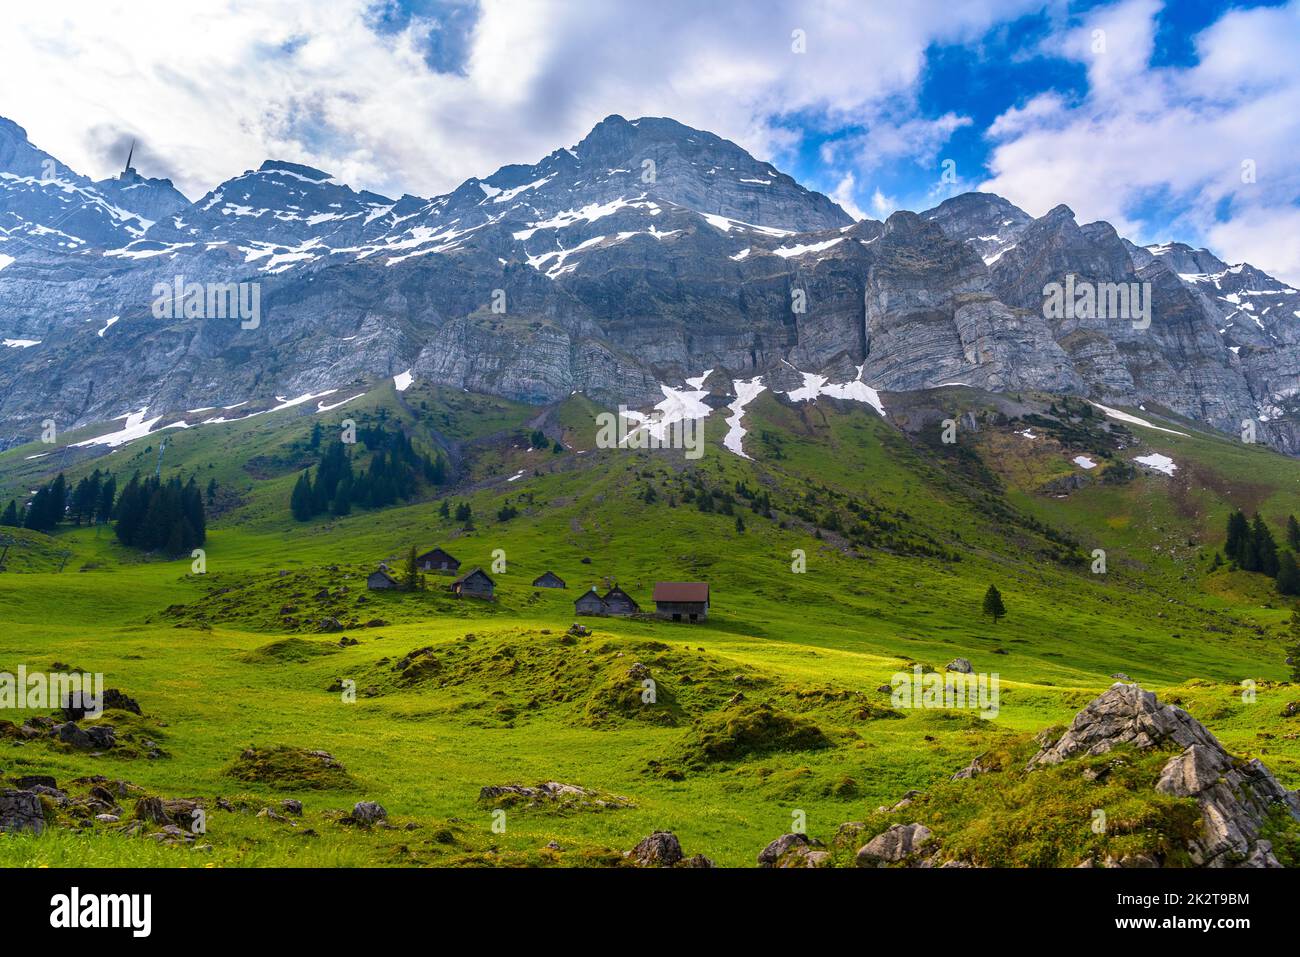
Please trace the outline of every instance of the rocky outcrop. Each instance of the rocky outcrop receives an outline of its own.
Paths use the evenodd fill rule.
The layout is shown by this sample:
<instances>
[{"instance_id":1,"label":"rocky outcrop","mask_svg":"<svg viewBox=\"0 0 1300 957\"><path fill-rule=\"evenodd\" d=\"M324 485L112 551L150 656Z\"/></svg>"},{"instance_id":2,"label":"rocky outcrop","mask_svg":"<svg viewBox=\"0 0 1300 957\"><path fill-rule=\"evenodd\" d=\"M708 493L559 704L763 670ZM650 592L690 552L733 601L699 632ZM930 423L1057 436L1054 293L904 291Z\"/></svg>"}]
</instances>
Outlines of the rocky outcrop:
<instances>
[{"instance_id":1,"label":"rocky outcrop","mask_svg":"<svg viewBox=\"0 0 1300 957\"><path fill-rule=\"evenodd\" d=\"M880 867L911 860L919 855L931 842L933 835L929 828L916 822L908 824L896 824L873 838L857 851L856 862L859 867Z\"/></svg>"},{"instance_id":2,"label":"rocky outcrop","mask_svg":"<svg viewBox=\"0 0 1300 957\"><path fill-rule=\"evenodd\" d=\"M757 861L760 868L802 868L827 866L831 858L830 852L824 849L822 842L810 838L804 833L791 832L781 836L770 843L758 854Z\"/></svg>"},{"instance_id":3,"label":"rocky outcrop","mask_svg":"<svg viewBox=\"0 0 1300 957\"><path fill-rule=\"evenodd\" d=\"M531 786L514 784L485 786L480 789L479 802L502 807L518 807L526 809L543 808L566 808L596 810L608 810L632 807L633 803L627 798L575 785L550 781Z\"/></svg>"},{"instance_id":4,"label":"rocky outcrop","mask_svg":"<svg viewBox=\"0 0 1300 957\"><path fill-rule=\"evenodd\" d=\"M1164 765L1155 789L1161 793L1197 799L1202 814L1201 831L1188 849L1195 864L1208 867L1280 867L1269 840L1260 837L1270 813L1280 812L1300 821L1300 795L1284 788L1258 759L1246 761L1229 754L1211 732L1179 707L1160 704L1155 695L1134 684L1117 683L1081 711L1060 738L1045 745L1029 762L1029 769L1057 764L1077 756L1105 754L1122 743L1139 749L1178 748L1182 750Z\"/></svg>"},{"instance_id":5,"label":"rocky outcrop","mask_svg":"<svg viewBox=\"0 0 1300 957\"><path fill-rule=\"evenodd\" d=\"M665 831L656 831L644 838L631 850L624 853L624 858L632 865L643 867L714 868L713 860L699 854L686 858L679 840L673 832Z\"/></svg>"},{"instance_id":6,"label":"rocky outcrop","mask_svg":"<svg viewBox=\"0 0 1300 957\"><path fill-rule=\"evenodd\" d=\"M0 832L12 832L29 831L38 834L44 832L45 822L43 809L39 795L29 790L2 790L0 794Z\"/></svg>"}]
</instances>

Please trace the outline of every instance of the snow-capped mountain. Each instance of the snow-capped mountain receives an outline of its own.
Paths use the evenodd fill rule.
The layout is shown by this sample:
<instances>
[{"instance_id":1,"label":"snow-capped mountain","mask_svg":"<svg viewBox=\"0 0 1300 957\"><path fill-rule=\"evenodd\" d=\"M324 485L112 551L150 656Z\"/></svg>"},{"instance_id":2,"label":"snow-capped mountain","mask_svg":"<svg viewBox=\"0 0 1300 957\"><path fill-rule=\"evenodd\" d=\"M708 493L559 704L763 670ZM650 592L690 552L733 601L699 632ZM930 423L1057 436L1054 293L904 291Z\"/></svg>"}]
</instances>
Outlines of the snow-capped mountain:
<instances>
[{"instance_id":1,"label":"snow-capped mountain","mask_svg":"<svg viewBox=\"0 0 1300 957\"><path fill-rule=\"evenodd\" d=\"M1258 419L1261 438L1294 452L1300 445L1288 399L1300 390L1299 293L1247 265L1229 267L1207 252L1172 244L1140 249L1104 223L1080 224L1065 206L1036 219L1000 197L975 193L954 197L931 210L856 223L833 202L721 138L666 119L608 117L575 146L468 181L443 196L390 198L352 189L320 169L271 160L189 203L164 180L147 180L133 172L95 185L35 148L17 125L0 120L0 337L24 345L0 350L0 446L24 441L51 415L67 427L150 409L160 413L339 390L398 375L536 402L554 401L580 389L610 404L662 399L663 388L712 369L722 382L763 380L771 389L797 390L816 380L827 394L922 389L956 381L991 390L1039 389L1085 395L1111 405L1152 403L1234 433L1244 418ZM1150 284L1150 325L1086 316L1048 316L1043 289L1070 275L1087 282ZM155 286L172 287L182 283L256 283L261 307L257 324L176 312L157 317Z\"/></svg>"}]
</instances>

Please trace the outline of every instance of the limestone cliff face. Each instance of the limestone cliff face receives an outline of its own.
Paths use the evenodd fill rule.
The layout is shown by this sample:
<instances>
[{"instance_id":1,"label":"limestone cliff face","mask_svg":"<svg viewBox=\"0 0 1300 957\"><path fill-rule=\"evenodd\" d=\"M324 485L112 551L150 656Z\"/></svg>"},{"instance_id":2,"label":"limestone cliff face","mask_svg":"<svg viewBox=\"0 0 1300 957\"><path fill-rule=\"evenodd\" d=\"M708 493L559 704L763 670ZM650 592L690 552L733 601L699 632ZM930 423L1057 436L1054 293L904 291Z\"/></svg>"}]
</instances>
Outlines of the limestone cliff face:
<instances>
[{"instance_id":1,"label":"limestone cliff face","mask_svg":"<svg viewBox=\"0 0 1300 957\"><path fill-rule=\"evenodd\" d=\"M1064 206L1036 220L999 197L966 193L927 212L854 223L837 205L721 138L665 119L604 119L579 143L528 166L510 166L433 199L357 192L321 170L272 160L181 206L166 181L91 183L28 143L20 126L0 120L0 338L16 344L0 348L0 448L31 439L47 417L67 428L140 410L182 418L187 410L360 387L408 370L422 380L543 404L581 390L609 404L658 399L660 387L712 369L731 377L801 382L800 372L861 379L878 390L923 389L955 381L992 390L1038 389L1084 395L1115 404L1152 402L1234 433L1244 418L1258 419L1261 438L1296 451L1300 357L1294 318L1300 294L1247 266L1229 268L1207 252L1172 246L1138 249L1103 223L1079 225ZM1095 283L1151 283L1151 327L1111 318L1048 318L1042 289L1068 276ZM256 283L261 310L255 325L215 316L155 318L156 286L173 287L179 276L185 283Z\"/></svg>"}]
</instances>

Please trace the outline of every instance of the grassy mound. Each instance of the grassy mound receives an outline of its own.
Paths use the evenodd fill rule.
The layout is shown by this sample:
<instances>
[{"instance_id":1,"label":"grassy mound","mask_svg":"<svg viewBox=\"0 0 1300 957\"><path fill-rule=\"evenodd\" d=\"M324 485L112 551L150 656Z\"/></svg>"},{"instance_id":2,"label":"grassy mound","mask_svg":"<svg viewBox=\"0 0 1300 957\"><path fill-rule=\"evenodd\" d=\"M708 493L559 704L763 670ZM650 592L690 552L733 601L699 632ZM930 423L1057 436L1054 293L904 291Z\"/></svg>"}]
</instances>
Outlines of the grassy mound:
<instances>
[{"instance_id":1,"label":"grassy mound","mask_svg":"<svg viewBox=\"0 0 1300 957\"><path fill-rule=\"evenodd\" d=\"M776 752L819 750L830 746L830 741L822 730L809 720L793 716L766 703L754 704L740 702L698 721L674 756L688 767L702 768L711 764Z\"/></svg>"},{"instance_id":2,"label":"grassy mound","mask_svg":"<svg viewBox=\"0 0 1300 957\"><path fill-rule=\"evenodd\" d=\"M1039 746L1030 736L1014 736L979 758L983 771L970 778L939 783L923 794L913 796L899 808L882 808L864 820L842 828L834 847L837 866L851 866L858 847L895 824L920 823L931 829L944 861L959 861L980 867L1074 867L1090 861L1099 866L1106 860L1153 854L1167 867L1190 866L1186 845L1199 832L1201 813L1194 798L1178 798L1155 791L1154 786L1173 751L1138 752L1129 747L1028 772L1022 769Z\"/></svg>"},{"instance_id":3,"label":"grassy mound","mask_svg":"<svg viewBox=\"0 0 1300 957\"><path fill-rule=\"evenodd\" d=\"M340 650L336 644L321 640L312 640L297 638L289 638L262 646L243 656L245 662L254 664L271 663L300 663L324 656L335 654Z\"/></svg>"},{"instance_id":4,"label":"grassy mound","mask_svg":"<svg viewBox=\"0 0 1300 957\"><path fill-rule=\"evenodd\" d=\"M721 706L741 687L753 689L771 684L771 680L748 665L735 666L701 650L650 640L613 640L598 635L581 639L544 629L513 629L464 635L458 640L415 648L396 660L381 659L360 684L380 695L433 687L447 697L461 699L453 706L459 713L492 704L492 720L510 722L551 709L562 711L566 719L594 728L616 728L631 720L664 727L680 726Z\"/></svg>"},{"instance_id":5,"label":"grassy mound","mask_svg":"<svg viewBox=\"0 0 1300 957\"><path fill-rule=\"evenodd\" d=\"M304 789L345 789L353 787L356 783L339 762L326 752L309 750L282 745L267 748L249 747L224 772L229 776L245 782L267 785L274 788L291 790Z\"/></svg>"}]
</instances>

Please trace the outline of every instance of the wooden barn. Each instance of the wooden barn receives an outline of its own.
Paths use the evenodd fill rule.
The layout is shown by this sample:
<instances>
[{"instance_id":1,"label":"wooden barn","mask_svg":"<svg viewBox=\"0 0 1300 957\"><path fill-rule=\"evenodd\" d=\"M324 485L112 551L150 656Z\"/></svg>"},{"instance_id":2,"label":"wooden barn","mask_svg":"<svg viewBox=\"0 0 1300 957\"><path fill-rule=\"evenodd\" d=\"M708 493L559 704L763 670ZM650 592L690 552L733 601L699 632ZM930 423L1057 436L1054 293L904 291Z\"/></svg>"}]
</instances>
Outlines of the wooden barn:
<instances>
[{"instance_id":1,"label":"wooden barn","mask_svg":"<svg viewBox=\"0 0 1300 957\"><path fill-rule=\"evenodd\" d=\"M445 574L455 574L462 563L440 547L437 547L417 557L417 564L421 571L430 571Z\"/></svg>"},{"instance_id":2,"label":"wooden barn","mask_svg":"<svg viewBox=\"0 0 1300 957\"><path fill-rule=\"evenodd\" d=\"M701 582L656 582L653 596L656 606L656 613L658 617L678 622L695 622L705 620L708 613L710 594L709 584Z\"/></svg>"},{"instance_id":3,"label":"wooden barn","mask_svg":"<svg viewBox=\"0 0 1300 957\"><path fill-rule=\"evenodd\" d=\"M399 582L391 576L386 568L381 568L367 576L367 588L372 590L395 589L401 587Z\"/></svg>"},{"instance_id":4,"label":"wooden barn","mask_svg":"<svg viewBox=\"0 0 1300 957\"><path fill-rule=\"evenodd\" d=\"M598 593L593 585L590 590L582 594L575 602L575 614L580 615L604 615L608 614L605 603Z\"/></svg>"},{"instance_id":5,"label":"wooden barn","mask_svg":"<svg viewBox=\"0 0 1300 957\"><path fill-rule=\"evenodd\" d=\"M495 582L478 567L458 578L450 586L452 592L459 597L469 597L485 599L490 599L494 597Z\"/></svg>"},{"instance_id":6,"label":"wooden barn","mask_svg":"<svg viewBox=\"0 0 1300 957\"><path fill-rule=\"evenodd\" d=\"M607 610L606 614L618 616L625 616L639 613L641 609L634 599L615 584L602 598Z\"/></svg>"},{"instance_id":7,"label":"wooden barn","mask_svg":"<svg viewBox=\"0 0 1300 957\"><path fill-rule=\"evenodd\" d=\"M532 582L533 587L554 588L563 589L567 587L563 579L552 572L548 570Z\"/></svg>"}]
</instances>

